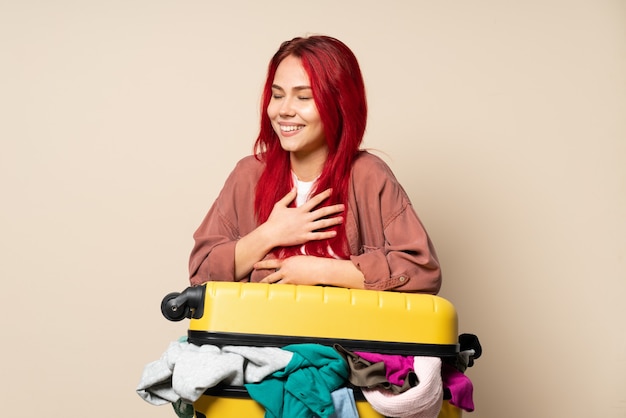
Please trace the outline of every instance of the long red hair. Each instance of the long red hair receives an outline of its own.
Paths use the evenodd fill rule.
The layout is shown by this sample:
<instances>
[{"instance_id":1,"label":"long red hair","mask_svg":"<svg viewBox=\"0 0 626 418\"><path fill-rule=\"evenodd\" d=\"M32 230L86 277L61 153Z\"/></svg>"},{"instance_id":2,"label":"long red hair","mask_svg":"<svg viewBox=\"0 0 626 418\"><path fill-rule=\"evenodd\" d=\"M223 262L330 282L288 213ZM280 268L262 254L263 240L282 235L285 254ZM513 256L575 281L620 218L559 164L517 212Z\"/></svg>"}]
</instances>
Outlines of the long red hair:
<instances>
[{"instance_id":1,"label":"long red hair","mask_svg":"<svg viewBox=\"0 0 626 418\"><path fill-rule=\"evenodd\" d=\"M291 56L299 57L310 80L313 97L323 125L329 152L321 174L313 187L312 195L329 188L333 189L333 195L320 205L324 206L340 203L347 204L350 173L353 162L359 150L365 131L367 115L367 105L364 82L357 59L351 50L339 40L326 36L311 36L306 38L298 37L283 43L270 61L261 103L260 131L254 147L256 157L266 164L256 187L255 210L258 222L263 224L268 218L275 203L288 193L293 186L290 163L289 152L283 150L266 111L272 96L272 85L277 68L284 58ZM329 246L338 257L345 258L349 255L344 223L335 227L337 235L330 240L312 241L305 244L305 253L312 255L329 257ZM274 249L275 254L282 258L300 253L300 246Z\"/></svg>"}]
</instances>

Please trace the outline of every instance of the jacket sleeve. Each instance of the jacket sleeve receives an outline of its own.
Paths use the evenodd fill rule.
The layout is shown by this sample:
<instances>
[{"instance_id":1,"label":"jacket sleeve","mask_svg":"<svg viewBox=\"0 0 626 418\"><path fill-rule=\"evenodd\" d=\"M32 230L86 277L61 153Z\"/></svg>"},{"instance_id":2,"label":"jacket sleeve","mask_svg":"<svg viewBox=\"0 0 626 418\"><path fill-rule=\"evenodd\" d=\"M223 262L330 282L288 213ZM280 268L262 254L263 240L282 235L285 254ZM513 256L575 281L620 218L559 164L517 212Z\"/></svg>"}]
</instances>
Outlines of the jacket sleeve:
<instances>
[{"instance_id":1,"label":"jacket sleeve","mask_svg":"<svg viewBox=\"0 0 626 418\"><path fill-rule=\"evenodd\" d=\"M250 209L253 205L255 181L258 169L258 165L252 157L240 161L227 179L220 193L203 220L193 235L194 245L190 255L189 264L189 276L191 285L197 285L207 281L235 281L235 247L238 239L255 227L254 213Z\"/></svg>"},{"instance_id":2,"label":"jacket sleeve","mask_svg":"<svg viewBox=\"0 0 626 418\"><path fill-rule=\"evenodd\" d=\"M366 178L355 179L362 186L355 185L356 192L354 202L360 239L358 252L350 257L352 261L365 277L365 288L375 290L389 290L437 294L441 286L441 270L434 247L423 225L415 211L406 193L388 167L381 160L367 171Z\"/></svg>"},{"instance_id":3,"label":"jacket sleeve","mask_svg":"<svg viewBox=\"0 0 626 418\"><path fill-rule=\"evenodd\" d=\"M385 230L385 236L388 241L381 247L363 246L363 254L350 257L353 262L365 276L365 288L375 290L393 290L407 292L415 292L437 294L441 286L441 271L434 247L410 205L405 208L404 213L398 216Z\"/></svg>"},{"instance_id":4,"label":"jacket sleeve","mask_svg":"<svg viewBox=\"0 0 626 418\"><path fill-rule=\"evenodd\" d=\"M190 256L189 266L190 280L191 285L197 285L209 281L234 281L234 266L235 248L237 237L236 231L221 211L219 197L209 211L193 236L195 243Z\"/></svg>"}]
</instances>

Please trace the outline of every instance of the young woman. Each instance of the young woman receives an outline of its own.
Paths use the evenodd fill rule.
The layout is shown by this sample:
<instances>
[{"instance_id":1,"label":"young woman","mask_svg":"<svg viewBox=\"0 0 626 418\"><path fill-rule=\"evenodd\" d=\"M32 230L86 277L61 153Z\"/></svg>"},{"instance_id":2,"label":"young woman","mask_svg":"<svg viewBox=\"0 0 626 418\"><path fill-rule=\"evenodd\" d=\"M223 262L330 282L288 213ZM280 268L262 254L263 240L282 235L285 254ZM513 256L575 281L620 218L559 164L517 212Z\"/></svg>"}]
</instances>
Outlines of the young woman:
<instances>
[{"instance_id":1,"label":"young woman","mask_svg":"<svg viewBox=\"0 0 626 418\"><path fill-rule=\"evenodd\" d=\"M255 154L241 159L227 180L218 197L194 235L195 244L190 257L190 281L193 286L208 281L241 281L319 285L412 292L438 293L441 283L441 272L434 248L407 195L387 165L379 158L360 148L366 125L367 108L364 84L357 59L348 47L337 39L325 36L310 36L284 42L270 62L263 95L260 132L255 144Z\"/></svg>"}]
</instances>

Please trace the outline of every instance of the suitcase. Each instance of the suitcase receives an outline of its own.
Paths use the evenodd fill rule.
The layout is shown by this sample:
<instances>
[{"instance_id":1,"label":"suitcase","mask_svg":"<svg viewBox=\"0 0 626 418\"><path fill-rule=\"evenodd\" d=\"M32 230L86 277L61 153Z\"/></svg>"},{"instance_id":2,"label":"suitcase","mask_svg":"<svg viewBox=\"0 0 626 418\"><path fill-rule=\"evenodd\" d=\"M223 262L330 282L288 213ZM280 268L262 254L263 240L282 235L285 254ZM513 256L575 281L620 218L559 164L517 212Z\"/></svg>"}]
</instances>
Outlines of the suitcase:
<instances>
[{"instance_id":1,"label":"suitcase","mask_svg":"<svg viewBox=\"0 0 626 418\"><path fill-rule=\"evenodd\" d=\"M209 344L220 346L229 345L282 347L290 344L311 343L331 346L338 344L350 351L448 358L456 357L459 351L456 309L450 302L439 296L419 294L298 285L224 282L207 282L202 285L188 288L181 293L171 293L162 300L161 309L164 316L173 322L189 317L188 342L198 345ZM263 417L265 412L262 406L248 396L244 387L223 387L210 389L194 403L195 417L200 418L219 418ZM356 408L361 418L379 418L383 417L371 407L355 387ZM438 418L460 418L463 411L444 400Z\"/></svg>"}]
</instances>

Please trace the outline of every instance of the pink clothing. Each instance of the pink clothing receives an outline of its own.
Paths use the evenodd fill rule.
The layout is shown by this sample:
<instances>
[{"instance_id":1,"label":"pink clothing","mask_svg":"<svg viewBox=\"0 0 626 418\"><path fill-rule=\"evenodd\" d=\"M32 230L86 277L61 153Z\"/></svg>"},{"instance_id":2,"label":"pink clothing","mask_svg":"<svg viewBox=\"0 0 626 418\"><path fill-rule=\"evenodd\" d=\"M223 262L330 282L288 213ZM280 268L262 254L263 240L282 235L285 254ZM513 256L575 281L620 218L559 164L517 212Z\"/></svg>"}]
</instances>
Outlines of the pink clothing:
<instances>
[{"instance_id":1,"label":"pink clothing","mask_svg":"<svg viewBox=\"0 0 626 418\"><path fill-rule=\"evenodd\" d=\"M385 416L403 418L437 418L441 409L443 398L443 391L441 375L441 359L437 357L430 357L414 356L414 368L420 383L404 392L396 395L390 391L378 388L362 388L363 395L375 411Z\"/></svg>"},{"instance_id":2,"label":"pink clothing","mask_svg":"<svg viewBox=\"0 0 626 418\"><path fill-rule=\"evenodd\" d=\"M441 377L443 388L449 392L451 397L449 403L468 412L474 411L473 394L473 385L469 377L454 367L446 363L442 363L441 370ZM420 371L414 369L414 357L410 356L392 355L364 352L355 352L355 354L372 363L383 362L385 365L386 377L389 383L399 386L402 386L407 375L412 372L419 374Z\"/></svg>"},{"instance_id":3,"label":"pink clothing","mask_svg":"<svg viewBox=\"0 0 626 418\"><path fill-rule=\"evenodd\" d=\"M407 195L386 163L378 157L362 150L355 160L351 174L345 224L351 262L365 275L365 289L411 292L437 293L441 285L441 272L434 248ZM240 160L229 176L216 200L194 235L195 244L190 256L189 268L191 285L195 285L208 281L235 281L234 253L237 240L251 232L258 226L254 211L255 188L264 164L251 155ZM260 282L269 272L264 270L253 270L243 281Z\"/></svg>"},{"instance_id":4,"label":"pink clothing","mask_svg":"<svg viewBox=\"0 0 626 418\"><path fill-rule=\"evenodd\" d=\"M444 388L448 389L451 395L450 404L469 412L474 411L473 394L473 385L469 377L452 366L447 364L442 364L442 380Z\"/></svg>"},{"instance_id":5,"label":"pink clothing","mask_svg":"<svg viewBox=\"0 0 626 418\"><path fill-rule=\"evenodd\" d=\"M414 360L413 356L389 355L365 352L355 352L355 354L372 363L384 362L385 366L386 376L388 382L394 385L401 386L403 385L406 377L409 373L414 371Z\"/></svg>"}]
</instances>

